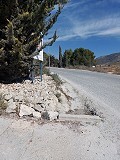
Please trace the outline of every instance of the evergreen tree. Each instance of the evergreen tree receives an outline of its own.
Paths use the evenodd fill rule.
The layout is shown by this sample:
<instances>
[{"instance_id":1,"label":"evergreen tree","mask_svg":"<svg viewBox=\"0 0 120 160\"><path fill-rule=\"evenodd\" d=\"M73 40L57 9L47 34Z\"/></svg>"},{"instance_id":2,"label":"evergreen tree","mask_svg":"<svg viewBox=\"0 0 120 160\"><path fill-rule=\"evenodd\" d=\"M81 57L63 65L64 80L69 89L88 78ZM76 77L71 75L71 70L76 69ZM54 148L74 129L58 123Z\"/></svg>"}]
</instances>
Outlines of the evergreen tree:
<instances>
[{"instance_id":1,"label":"evergreen tree","mask_svg":"<svg viewBox=\"0 0 120 160\"><path fill-rule=\"evenodd\" d=\"M93 52L87 49L81 48L77 48L72 52L71 48L70 50L66 50L63 55L63 67L68 67L70 65L76 66L83 65L90 67L90 66L95 65L95 57Z\"/></svg>"},{"instance_id":2,"label":"evergreen tree","mask_svg":"<svg viewBox=\"0 0 120 160\"><path fill-rule=\"evenodd\" d=\"M48 34L48 31L53 25L57 20L57 18L59 15L66 2L66 0L16 0L11 0L3 1L5 0L0 0L0 81L6 81L10 82L14 81L19 78L22 78L28 76L29 66L29 65L32 60L33 56L37 55L36 47L44 36ZM51 41L47 43L45 43L41 49L46 47L48 45L52 45L55 41L57 39L57 35L56 32L55 32ZM51 14L51 12L54 8L55 5L58 5L58 9L55 14ZM39 33L42 32L42 34Z\"/></svg>"},{"instance_id":3,"label":"evergreen tree","mask_svg":"<svg viewBox=\"0 0 120 160\"><path fill-rule=\"evenodd\" d=\"M87 49L85 49L84 54L84 65L90 67L95 64L95 60L94 59L95 57L93 52Z\"/></svg>"},{"instance_id":4,"label":"evergreen tree","mask_svg":"<svg viewBox=\"0 0 120 160\"><path fill-rule=\"evenodd\" d=\"M65 51L63 55L63 67L67 67L71 65L71 58L73 53L71 49L69 50L65 50Z\"/></svg>"},{"instance_id":5,"label":"evergreen tree","mask_svg":"<svg viewBox=\"0 0 120 160\"><path fill-rule=\"evenodd\" d=\"M63 60L63 67L68 67L68 57L66 49L65 52L64 51L62 62Z\"/></svg>"},{"instance_id":6,"label":"evergreen tree","mask_svg":"<svg viewBox=\"0 0 120 160\"><path fill-rule=\"evenodd\" d=\"M53 67L58 67L58 59L57 59L52 55L50 55L50 66Z\"/></svg>"},{"instance_id":7,"label":"evergreen tree","mask_svg":"<svg viewBox=\"0 0 120 160\"><path fill-rule=\"evenodd\" d=\"M59 66L61 69L62 65L62 50L60 46L59 47Z\"/></svg>"}]
</instances>

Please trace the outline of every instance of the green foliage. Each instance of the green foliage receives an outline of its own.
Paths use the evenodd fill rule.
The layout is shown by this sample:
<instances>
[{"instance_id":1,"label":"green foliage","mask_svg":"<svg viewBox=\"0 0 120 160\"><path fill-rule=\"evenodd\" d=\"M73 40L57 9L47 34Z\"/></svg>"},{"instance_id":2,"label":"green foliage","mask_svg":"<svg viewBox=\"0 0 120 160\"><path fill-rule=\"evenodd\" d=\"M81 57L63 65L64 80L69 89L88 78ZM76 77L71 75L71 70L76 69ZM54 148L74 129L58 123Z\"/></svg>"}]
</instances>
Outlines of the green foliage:
<instances>
[{"instance_id":1,"label":"green foliage","mask_svg":"<svg viewBox=\"0 0 120 160\"><path fill-rule=\"evenodd\" d=\"M53 67L58 67L58 63L60 63L57 61L59 60L54 57L55 56L50 55L50 66Z\"/></svg>"},{"instance_id":2,"label":"green foliage","mask_svg":"<svg viewBox=\"0 0 120 160\"><path fill-rule=\"evenodd\" d=\"M43 65L45 66L49 66L49 59L50 61L50 66L53 67L58 67L58 60L59 59L55 58L56 57L50 54L49 55L45 53L44 52L44 56Z\"/></svg>"},{"instance_id":3,"label":"green foliage","mask_svg":"<svg viewBox=\"0 0 120 160\"><path fill-rule=\"evenodd\" d=\"M67 66L71 65L71 61L72 55L73 53L71 49L69 50L65 50L65 51L63 55L63 67L69 67Z\"/></svg>"},{"instance_id":4,"label":"green foliage","mask_svg":"<svg viewBox=\"0 0 120 160\"><path fill-rule=\"evenodd\" d=\"M84 65L89 67L93 65L95 65L95 61L94 59L95 57L93 52L87 49L82 48L78 48L73 51L71 49L69 50L65 50L65 51L63 55L63 67L67 67L71 65L74 66Z\"/></svg>"},{"instance_id":5,"label":"green foliage","mask_svg":"<svg viewBox=\"0 0 120 160\"><path fill-rule=\"evenodd\" d=\"M15 80L20 78L27 77L29 73L29 65L32 61L32 57L38 54L38 51L35 52L37 46L42 38L46 35L47 35L49 29L52 28L53 24L57 21L57 18L59 15L66 2L65 0L56 0L58 1L52 0L6 0L8 1L1 0L0 3L0 76L0 81L6 81L10 82L15 81ZM52 45L58 37L56 31L53 35L53 37L50 42L46 43L45 43L41 49L46 47L48 45ZM54 8L55 5L58 5L58 9L54 14L52 13L51 15L51 11L55 9ZM43 34L39 35L41 31Z\"/></svg>"},{"instance_id":6,"label":"green foliage","mask_svg":"<svg viewBox=\"0 0 120 160\"><path fill-rule=\"evenodd\" d=\"M57 74L52 74L51 76L54 81L56 82L56 86L59 87L62 83L62 82Z\"/></svg>"},{"instance_id":7,"label":"green foliage","mask_svg":"<svg viewBox=\"0 0 120 160\"><path fill-rule=\"evenodd\" d=\"M44 67L43 70L43 74L45 74L49 76L51 75L50 72L50 70L48 68Z\"/></svg>"},{"instance_id":8,"label":"green foliage","mask_svg":"<svg viewBox=\"0 0 120 160\"><path fill-rule=\"evenodd\" d=\"M60 46L59 47L59 66L61 69L62 65L62 50Z\"/></svg>"}]
</instances>

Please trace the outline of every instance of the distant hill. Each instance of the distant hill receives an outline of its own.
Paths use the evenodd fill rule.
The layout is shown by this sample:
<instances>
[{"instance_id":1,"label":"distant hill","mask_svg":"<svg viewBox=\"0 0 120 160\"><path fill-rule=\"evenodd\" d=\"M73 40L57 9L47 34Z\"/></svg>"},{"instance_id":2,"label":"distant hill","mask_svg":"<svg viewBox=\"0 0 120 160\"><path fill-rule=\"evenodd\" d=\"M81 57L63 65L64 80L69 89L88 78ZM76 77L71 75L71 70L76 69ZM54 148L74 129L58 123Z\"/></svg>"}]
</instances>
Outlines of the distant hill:
<instances>
[{"instance_id":1,"label":"distant hill","mask_svg":"<svg viewBox=\"0 0 120 160\"><path fill-rule=\"evenodd\" d=\"M97 58L96 57L96 61L97 65L100 65L107 64L107 65L116 63L120 62L120 51L119 53L115 53L108 55Z\"/></svg>"}]
</instances>

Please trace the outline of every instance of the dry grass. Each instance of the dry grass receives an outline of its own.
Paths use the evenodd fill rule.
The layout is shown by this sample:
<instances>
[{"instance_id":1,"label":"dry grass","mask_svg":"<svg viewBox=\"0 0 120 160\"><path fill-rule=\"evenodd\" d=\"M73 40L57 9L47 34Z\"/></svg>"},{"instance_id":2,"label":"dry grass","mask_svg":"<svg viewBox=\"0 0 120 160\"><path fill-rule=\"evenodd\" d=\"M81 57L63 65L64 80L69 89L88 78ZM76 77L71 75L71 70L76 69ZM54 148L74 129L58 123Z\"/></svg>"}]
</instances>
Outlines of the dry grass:
<instances>
[{"instance_id":1,"label":"dry grass","mask_svg":"<svg viewBox=\"0 0 120 160\"><path fill-rule=\"evenodd\" d=\"M0 95L0 115L6 110L7 106L7 105L4 101L4 97L1 93Z\"/></svg>"},{"instance_id":2,"label":"dry grass","mask_svg":"<svg viewBox=\"0 0 120 160\"><path fill-rule=\"evenodd\" d=\"M101 65L96 66L95 71L107 73L111 73L120 75L120 66L118 62L118 64L116 63L117 64L107 65L103 65L99 66Z\"/></svg>"},{"instance_id":3,"label":"dry grass","mask_svg":"<svg viewBox=\"0 0 120 160\"><path fill-rule=\"evenodd\" d=\"M115 63L110 65L97 65L94 69L93 67L81 66L71 66L67 68L73 69L77 69L86 70L98 72L105 73L110 73L120 75L120 62Z\"/></svg>"}]
</instances>

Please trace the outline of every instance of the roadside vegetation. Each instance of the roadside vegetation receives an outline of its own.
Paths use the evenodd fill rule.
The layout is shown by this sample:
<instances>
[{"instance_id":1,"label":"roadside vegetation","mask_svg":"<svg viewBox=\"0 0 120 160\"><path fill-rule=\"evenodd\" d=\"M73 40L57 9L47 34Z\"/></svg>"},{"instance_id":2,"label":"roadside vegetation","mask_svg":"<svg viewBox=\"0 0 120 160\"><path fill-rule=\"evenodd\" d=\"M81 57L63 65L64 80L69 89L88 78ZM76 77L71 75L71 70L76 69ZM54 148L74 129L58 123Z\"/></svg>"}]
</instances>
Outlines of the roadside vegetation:
<instances>
[{"instance_id":1,"label":"roadside vegetation","mask_svg":"<svg viewBox=\"0 0 120 160\"><path fill-rule=\"evenodd\" d=\"M6 0L1 0L0 3L0 82L4 82L10 83L15 82L19 79L22 79L28 77L29 73L29 69L31 65L33 62L33 56L38 55L39 51L47 46L51 46L55 41L58 38L56 30L53 34L53 35L49 41L45 43L44 44L39 50L37 46L39 45L39 44L42 38L48 34L48 32L53 26L61 12L64 6L67 2L67 0L56 0L58 1L52 0L23 0L10 0L4 1Z\"/></svg>"},{"instance_id":2,"label":"roadside vegetation","mask_svg":"<svg viewBox=\"0 0 120 160\"><path fill-rule=\"evenodd\" d=\"M3 94L0 93L0 115L6 110L7 106L8 105L4 102L4 98Z\"/></svg>"},{"instance_id":3,"label":"roadside vegetation","mask_svg":"<svg viewBox=\"0 0 120 160\"><path fill-rule=\"evenodd\" d=\"M73 67L83 66L90 67L96 64L94 52L90 51L89 49L79 48L78 48L73 51L71 50L73 49L65 50L65 51L62 55L62 49L59 45L59 59L57 59L53 56L50 56L50 66L53 67L57 67L61 68L62 67L66 68ZM48 67L48 62L47 65Z\"/></svg>"}]
</instances>

